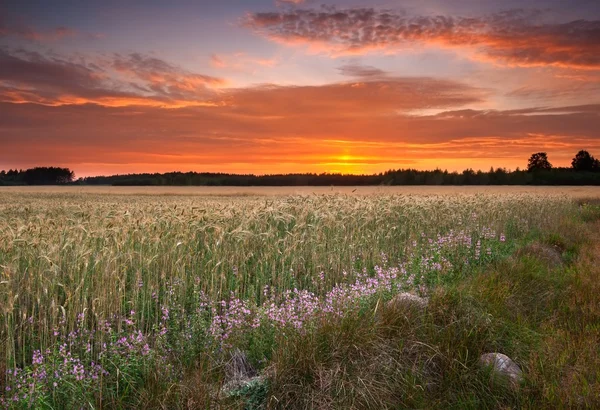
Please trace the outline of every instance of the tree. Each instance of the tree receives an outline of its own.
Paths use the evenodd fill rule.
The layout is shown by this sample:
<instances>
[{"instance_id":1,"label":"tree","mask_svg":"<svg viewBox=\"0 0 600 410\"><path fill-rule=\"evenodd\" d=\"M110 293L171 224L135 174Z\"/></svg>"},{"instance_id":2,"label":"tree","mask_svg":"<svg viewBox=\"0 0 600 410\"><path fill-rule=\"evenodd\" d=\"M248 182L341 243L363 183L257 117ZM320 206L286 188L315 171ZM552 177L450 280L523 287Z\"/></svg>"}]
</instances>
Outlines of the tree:
<instances>
[{"instance_id":1,"label":"tree","mask_svg":"<svg viewBox=\"0 0 600 410\"><path fill-rule=\"evenodd\" d=\"M531 155L528 162L528 166L527 170L530 172L540 170L548 170L552 168L552 164L548 161L547 152L539 152Z\"/></svg>"},{"instance_id":2,"label":"tree","mask_svg":"<svg viewBox=\"0 0 600 410\"><path fill-rule=\"evenodd\" d=\"M74 176L74 172L67 168L49 167L35 167L37 168L28 169L22 173L24 182L29 185L51 185L72 183Z\"/></svg>"},{"instance_id":3,"label":"tree","mask_svg":"<svg viewBox=\"0 0 600 410\"><path fill-rule=\"evenodd\" d=\"M572 160L572 166L575 171L594 171L597 166L598 166L598 162L588 151L584 150L580 150Z\"/></svg>"}]
</instances>

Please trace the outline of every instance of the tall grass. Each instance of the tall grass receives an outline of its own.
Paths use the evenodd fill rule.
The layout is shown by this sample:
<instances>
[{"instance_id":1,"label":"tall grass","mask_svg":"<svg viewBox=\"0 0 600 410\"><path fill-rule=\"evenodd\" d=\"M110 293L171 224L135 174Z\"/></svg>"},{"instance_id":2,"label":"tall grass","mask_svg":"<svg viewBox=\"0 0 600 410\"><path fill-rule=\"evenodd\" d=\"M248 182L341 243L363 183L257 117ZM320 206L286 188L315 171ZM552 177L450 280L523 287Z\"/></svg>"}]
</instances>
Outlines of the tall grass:
<instances>
[{"instance_id":1,"label":"tall grass","mask_svg":"<svg viewBox=\"0 0 600 410\"><path fill-rule=\"evenodd\" d=\"M105 344L117 354L124 345L113 339L118 335L139 333L137 342L127 342L129 351L146 355L148 347L156 346L174 318L180 318L178 331L183 334L195 327L209 330L208 321L220 312L198 315L199 304L236 300L248 304L248 309L268 303L281 303L292 292L308 291L316 298L325 298L332 289L376 274L378 268L402 266L407 276L424 264L436 264L440 268L427 267L437 275L410 282L414 285L431 285L449 272L456 276L467 271L468 266L486 262L486 249L477 249L482 240L494 240L495 247L503 237L510 243L554 225L576 208L567 198L521 195L404 196L400 195L349 196L336 195L268 197L190 197L116 196L60 193L21 194L16 192L4 195L0 207L0 312L0 369L26 368L36 361L36 354L68 355L58 350L61 345L109 326L112 332L101 333L88 349L80 345L81 361L98 362ZM459 236L469 239L458 247L436 248L436 243ZM133 353L114 369L120 372L134 357ZM108 377L104 368L95 377ZM196 317L195 324L184 318ZM169 346L179 343L170 338Z\"/></svg>"}]
</instances>

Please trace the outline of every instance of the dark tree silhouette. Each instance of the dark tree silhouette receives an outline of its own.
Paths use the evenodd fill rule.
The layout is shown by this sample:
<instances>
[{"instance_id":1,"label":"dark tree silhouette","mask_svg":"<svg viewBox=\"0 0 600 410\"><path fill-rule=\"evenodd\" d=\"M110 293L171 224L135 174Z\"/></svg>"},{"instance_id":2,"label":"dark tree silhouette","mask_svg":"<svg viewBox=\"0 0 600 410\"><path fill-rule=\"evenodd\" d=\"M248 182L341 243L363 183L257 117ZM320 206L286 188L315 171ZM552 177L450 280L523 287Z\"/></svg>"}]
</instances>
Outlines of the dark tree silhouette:
<instances>
[{"instance_id":1,"label":"dark tree silhouette","mask_svg":"<svg viewBox=\"0 0 600 410\"><path fill-rule=\"evenodd\" d=\"M336 186L379 185L596 185L600 186L600 162L589 155L592 160L591 169L599 172L578 172L572 168L554 167L550 168L542 167L540 172L530 172L523 170L510 171L501 167L484 172L467 169L462 172L450 172L438 169L434 170L398 169L370 175L349 175L325 173L287 174L277 174L265 175L187 172L155 173L103 176L81 178L74 183L74 173L66 168L47 167L24 170L11 169L7 171L0 171L0 185L37 185L46 184L115 185L128 186L132 185L179 186L187 185L200 186ZM535 164L544 164L545 161L536 161ZM586 158L585 154L578 157Z\"/></svg>"},{"instance_id":2,"label":"dark tree silhouette","mask_svg":"<svg viewBox=\"0 0 600 410\"><path fill-rule=\"evenodd\" d=\"M589 152L585 150L580 150L572 160L572 166L575 171L593 171L598 170L599 166L598 162Z\"/></svg>"},{"instance_id":3,"label":"dark tree silhouette","mask_svg":"<svg viewBox=\"0 0 600 410\"><path fill-rule=\"evenodd\" d=\"M0 185L56 185L73 183L74 177L74 172L67 168L51 167L38 167L25 170L10 170L7 172L2 171L0 174Z\"/></svg>"},{"instance_id":4,"label":"dark tree silhouette","mask_svg":"<svg viewBox=\"0 0 600 410\"><path fill-rule=\"evenodd\" d=\"M528 162L528 166L527 170L530 172L540 170L547 170L552 169L552 164L548 161L547 152L539 152L531 155Z\"/></svg>"}]
</instances>

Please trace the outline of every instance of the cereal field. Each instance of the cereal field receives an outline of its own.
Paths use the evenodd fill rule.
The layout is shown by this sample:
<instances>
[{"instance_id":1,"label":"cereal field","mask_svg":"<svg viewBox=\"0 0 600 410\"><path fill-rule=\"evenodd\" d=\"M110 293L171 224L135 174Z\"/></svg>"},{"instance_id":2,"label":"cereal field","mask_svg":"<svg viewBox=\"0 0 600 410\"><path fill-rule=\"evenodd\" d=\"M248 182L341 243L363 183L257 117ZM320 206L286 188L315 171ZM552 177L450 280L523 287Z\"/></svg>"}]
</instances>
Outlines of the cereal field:
<instances>
[{"instance_id":1,"label":"cereal field","mask_svg":"<svg viewBox=\"0 0 600 410\"><path fill-rule=\"evenodd\" d=\"M41 186L0 187L0 193L34 193L71 194L75 193L88 194L137 195L169 196L173 195L190 196L275 196L298 195L330 195L334 194L351 195L437 195L452 196L458 194L474 195L479 194L497 194L501 195L518 194L531 194L561 196L567 196L575 198L583 198L600 197L600 187L594 186L472 186L362 186L334 187L312 186L250 187L207 186L199 187L170 186L156 187L133 186L129 187L107 186L70 186L66 187L54 186L47 187Z\"/></svg>"},{"instance_id":2,"label":"cereal field","mask_svg":"<svg viewBox=\"0 0 600 410\"><path fill-rule=\"evenodd\" d=\"M315 326L315 321L344 316L348 311L358 309L371 297L391 298L397 292L406 290L424 295L506 255L517 243L535 232L554 225L578 208L572 198L599 196L596 188L441 188L283 188L225 189L171 188L158 191L146 188L29 188L0 190L0 368L5 371L3 404L51 408L70 407L73 400L94 407L134 407L144 402L139 393L151 369L160 368L162 383L179 384L191 364L206 355L217 364L230 352L244 350L256 367L268 361L280 334L294 334Z\"/></svg>"}]
</instances>

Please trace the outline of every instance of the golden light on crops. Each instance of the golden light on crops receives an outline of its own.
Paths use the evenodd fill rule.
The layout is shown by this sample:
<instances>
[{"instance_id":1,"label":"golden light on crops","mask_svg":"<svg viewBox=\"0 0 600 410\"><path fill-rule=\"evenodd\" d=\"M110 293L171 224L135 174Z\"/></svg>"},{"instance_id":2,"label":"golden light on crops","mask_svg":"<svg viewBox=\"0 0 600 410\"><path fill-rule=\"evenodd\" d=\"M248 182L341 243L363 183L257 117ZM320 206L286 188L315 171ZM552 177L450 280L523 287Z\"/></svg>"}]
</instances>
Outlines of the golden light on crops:
<instances>
[{"instance_id":1,"label":"golden light on crops","mask_svg":"<svg viewBox=\"0 0 600 410\"><path fill-rule=\"evenodd\" d=\"M476 235L484 227L492 238L514 238L541 227L553 226L576 206L565 194L565 189L488 187L480 189L447 187L308 187L220 188L178 187L43 187L3 188L0 206L0 310L0 341L0 367L28 366L32 352L23 352L26 346L42 351L57 345L63 337L79 328L82 316L89 323L112 322L116 332L126 331L134 324L139 331L149 335L163 324L160 306L193 309L180 317L185 318L195 314L199 295L215 303L233 297L259 304L267 302L264 288L272 289L277 298L296 288L323 295L340 283L355 283L357 264L399 266L413 254L410 247L419 238L433 238L452 231ZM339 156L340 163L330 165L355 167L354 156ZM110 340L110 333L100 333L94 340L97 349ZM595 193L587 187L587 196Z\"/></svg>"}]
</instances>

